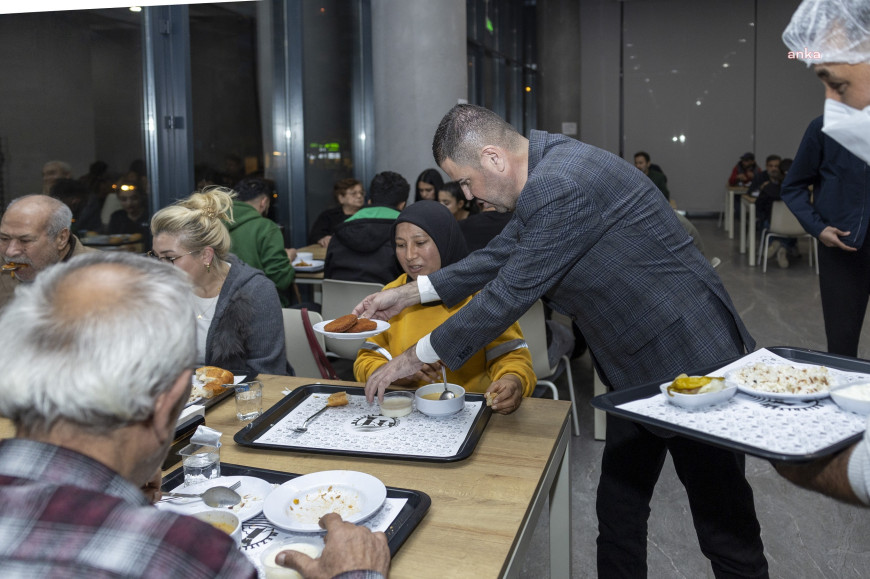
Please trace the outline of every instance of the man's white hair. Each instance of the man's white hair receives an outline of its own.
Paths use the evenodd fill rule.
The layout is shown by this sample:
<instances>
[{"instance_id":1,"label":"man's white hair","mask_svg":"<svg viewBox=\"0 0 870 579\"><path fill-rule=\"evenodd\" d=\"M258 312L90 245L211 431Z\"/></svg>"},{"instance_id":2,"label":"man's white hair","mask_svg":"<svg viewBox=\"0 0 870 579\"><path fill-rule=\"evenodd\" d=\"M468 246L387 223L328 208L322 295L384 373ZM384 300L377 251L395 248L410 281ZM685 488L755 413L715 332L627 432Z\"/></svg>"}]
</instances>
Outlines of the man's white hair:
<instances>
[{"instance_id":1,"label":"man's white hair","mask_svg":"<svg viewBox=\"0 0 870 579\"><path fill-rule=\"evenodd\" d=\"M72 221L72 211L68 206L59 200L50 196L41 194L29 194L13 199L9 204L7 210L20 202L27 200L37 200L43 203L51 210L51 214L46 221L46 235L50 238L56 238L63 229L70 229Z\"/></svg>"},{"instance_id":2,"label":"man's white hair","mask_svg":"<svg viewBox=\"0 0 870 579\"><path fill-rule=\"evenodd\" d=\"M0 316L0 369L0 414L10 419L25 432L47 432L60 419L99 434L151 418L157 396L170 389L181 373L193 364L195 356L195 323L189 282L181 270L144 257L123 253L97 252L81 256L46 270L31 285L19 287L15 297ZM69 307L64 302L64 291L69 291L71 274L106 275L107 268L97 268L102 264L115 264L112 275L120 281L109 290L123 293L110 297L93 295L93 302Z\"/></svg>"}]
</instances>

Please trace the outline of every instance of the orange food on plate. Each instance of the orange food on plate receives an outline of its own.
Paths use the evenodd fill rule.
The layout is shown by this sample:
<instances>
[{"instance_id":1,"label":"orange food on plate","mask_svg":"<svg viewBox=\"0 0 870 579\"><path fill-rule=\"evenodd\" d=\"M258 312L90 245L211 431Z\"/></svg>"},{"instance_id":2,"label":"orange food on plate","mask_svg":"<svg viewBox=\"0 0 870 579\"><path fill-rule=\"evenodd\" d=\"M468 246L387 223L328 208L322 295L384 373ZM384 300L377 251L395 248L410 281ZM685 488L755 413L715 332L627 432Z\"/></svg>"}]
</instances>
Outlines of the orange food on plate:
<instances>
[{"instance_id":1,"label":"orange food on plate","mask_svg":"<svg viewBox=\"0 0 870 579\"><path fill-rule=\"evenodd\" d=\"M347 332L357 321L357 316L350 314L338 318L330 322L324 326L324 330L328 332L333 332L340 333Z\"/></svg>"},{"instance_id":2,"label":"orange food on plate","mask_svg":"<svg viewBox=\"0 0 870 579\"><path fill-rule=\"evenodd\" d=\"M358 318L354 325L346 331L348 333L357 333L371 331L377 328L377 323L369 319L363 318Z\"/></svg>"}]
</instances>

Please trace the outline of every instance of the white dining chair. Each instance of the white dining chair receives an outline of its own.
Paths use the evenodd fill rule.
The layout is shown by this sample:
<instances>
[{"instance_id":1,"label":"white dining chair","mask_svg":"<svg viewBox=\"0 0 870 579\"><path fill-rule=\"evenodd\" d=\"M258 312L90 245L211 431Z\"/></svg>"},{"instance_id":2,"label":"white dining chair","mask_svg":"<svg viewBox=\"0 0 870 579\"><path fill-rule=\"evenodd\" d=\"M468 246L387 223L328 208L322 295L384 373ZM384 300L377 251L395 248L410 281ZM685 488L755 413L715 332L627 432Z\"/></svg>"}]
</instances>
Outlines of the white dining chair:
<instances>
[{"instance_id":1,"label":"white dining chair","mask_svg":"<svg viewBox=\"0 0 870 579\"><path fill-rule=\"evenodd\" d=\"M763 260L762 273L766 273L768 257L768 248L771 237L805 238L809 238L809 266L812 267L815 259L816 274L819 275L818 258L818 240L813 236L805 231L801 224L783 201L774 201L771 208L770 227L762 231L762 241L758 258Z\"/></svg>"},{"instance_id":2,"label":"white dining chair","mask_svg":"<svg viewBox=\"0 0 870 579\"><path fill-rule=\"evenodd\" d=\"M537 378L537 384L547 387L552 393L554 400L559 400L558 391L553 380L557 378L563 368L566 375L569 394L572 405L572 422L574 435L579 437L579 422L575 396L573 379L568 355L562 356L556 367L551 367L549 363L546 336L546 323L543 302L539 300L520 318L519 323L532 357L534 371Z\"/></svg>"},{"instance_id":3,"label":"white dining chair","mask_svg":"<svg viewBox=\"0 0 870 579\"><path fill-rule=\"evenodd\" d=\"M284 330L286 358L293 368L296 376L320 379L321 373L307 338L303 323L301 309L282 308ZM312 325L321 322L322 318L320 314L309 310L308 315ZM325 348L324 335L315 332L316 339L321 348Z\"/></svg>"},{"instance_id":4,"label":"white dining chair","mask_svg":"<svg viewBox=\"0 0 870 579\"><path fill-rule=\"evenodd\" d=\"M381 290L383 286L377 283L345 281L341 280L324 279L322 287L322 306L321 311L324 319L329 320L349 314L358 303L368 296ZM352 340L339 340L326 337L325 342L327 355L355 361L359 349L365 341L364 339Z\"/></svg>"}]
</instances>

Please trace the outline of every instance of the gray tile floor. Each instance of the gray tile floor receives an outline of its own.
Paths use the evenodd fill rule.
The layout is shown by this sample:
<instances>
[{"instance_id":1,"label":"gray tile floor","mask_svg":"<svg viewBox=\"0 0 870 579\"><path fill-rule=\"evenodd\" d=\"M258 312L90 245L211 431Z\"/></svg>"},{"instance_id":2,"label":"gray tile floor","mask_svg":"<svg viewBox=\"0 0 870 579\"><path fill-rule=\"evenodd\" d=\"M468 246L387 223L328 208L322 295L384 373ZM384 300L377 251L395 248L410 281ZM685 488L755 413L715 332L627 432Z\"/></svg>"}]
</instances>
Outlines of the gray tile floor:
<instances>
[{"instance_id":1,"label":"gray tile floor","mask_svg":"<svg viewBox=\"0 0 870 579\"><path fill-rule=\"evenodd\" d=\"M822 496L795 487L777 475L768 462L750 457L747 461L747 477L753 487L771 578L861 578L870 576L870 510L844 505ZM693 220L703 237L709 256L719 256L723 261L718 271L740 313L759 346L796 346L825 351L826 346L816 274L807 266L807 242L801 242L802 257L786 269L780 269L773 259L764 275L759 267L750 268L738 250L738 239L730 240L714 220ZM581 435L573 438L571 450L573 559L574 577L596 577L595 560L596 519L595 500L603 442L595 441L592 434L593 414L588 402L592 391L590 362L587 355L573 362L575 386L579 399ZM685 494L668 459L653 498L648 541L649 578L696 578L713 577L709 564L698 548ZM545 511L538 523L522 573L522 577L541 578L549 576L547 515ZM859 356L870 359L869 325L866 321ZM568 396L562 378L560 388Z\"/></svg>"}]
</instances>

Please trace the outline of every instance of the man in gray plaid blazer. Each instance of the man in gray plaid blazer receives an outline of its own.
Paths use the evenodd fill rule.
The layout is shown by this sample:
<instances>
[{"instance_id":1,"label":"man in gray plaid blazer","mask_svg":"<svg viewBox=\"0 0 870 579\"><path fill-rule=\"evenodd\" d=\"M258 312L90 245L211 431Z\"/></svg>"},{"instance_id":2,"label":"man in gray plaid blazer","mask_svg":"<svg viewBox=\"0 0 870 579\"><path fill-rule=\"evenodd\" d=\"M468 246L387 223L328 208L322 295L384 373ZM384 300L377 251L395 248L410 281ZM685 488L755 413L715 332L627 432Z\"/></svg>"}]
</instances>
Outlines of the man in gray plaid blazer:
<instances>
[{"instance_id":1,"label":"man in gray plaid blazer","mask_svg":"<svg viewBox=\"0 0 870 579\"><path fill-rule=\"evenodd\" d=\"M528 141L491 111L471 105L457 105L443 118L432 145L436 160L452 179L459 181L467 197L480 199L514 215L508 225L486 248L417 282L366 298L354 312L386 320L411 304L439 300L450 306L477 291L481 291L465 308L373 375L365 386L368 398L379 397L393 380L415 373L425 363L442 362L453 369L462 365L471 355L499 335L541 297L573 319L585 336L603 379L615 389L672 378L682 372L732 358L754 348L754 342L739 317L721 281L678 222L671 207L647 177L619 157L566 137L533 130ZM767 569L750 487L744 477L744 456L677 437L661 437L636 424L610 416L597 501L599 523L598 564L600 577L634 577L646 575L646 540L649 502L667 452L671 451L677 473L686 488L702 551L710 559L716 577L767 577ZM496 397L494 408L515 403Z\"/></svg>"}]
</instances>

